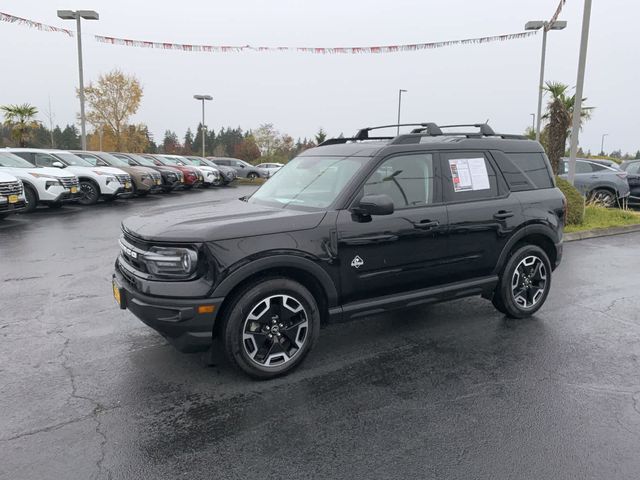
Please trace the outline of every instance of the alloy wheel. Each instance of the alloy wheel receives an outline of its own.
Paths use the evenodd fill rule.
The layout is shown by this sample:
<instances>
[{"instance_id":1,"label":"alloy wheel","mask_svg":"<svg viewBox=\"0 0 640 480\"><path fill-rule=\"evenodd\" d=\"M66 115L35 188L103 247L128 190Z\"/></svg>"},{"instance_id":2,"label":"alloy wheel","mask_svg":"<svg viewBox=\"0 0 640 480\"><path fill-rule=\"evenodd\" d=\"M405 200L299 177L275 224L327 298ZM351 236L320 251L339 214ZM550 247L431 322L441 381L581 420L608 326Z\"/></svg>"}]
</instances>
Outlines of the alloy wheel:
<instances>
[{"instance_id":1,"label":"alloy wheel","mask_svg":"<svg viewBox=\"0 0 640 480\"><path fill-rule=\"evenodd\" d=\"M547 287L547 271L543 262L538 256L530 255L520 261L514 271L511 284L513 297L516 304L520 307L525 309L529 309L535 306L542 298Z\"/></svg>"},{"instance_id":2,"label":"alloy wheel","mask_svg":"<svg viewBox=\"0 0 640 480\"><path fill-rule=\"evenodd\" d=\"M97 195L97 191L95 187L92 183L86 182L81 182L80 187L80 191L81 195L79 201L81 203L92 203Z\"/></svg>"},{"instance_id":3,"label":"alloy wheel","mask_svg":"<svg viewBox=\"0 0 640 480\"><path fill-rule=\"evenodd\" d=\"M309 318L301 302L289 295L279 294L264 298L256 303L245 320L242 332L242 341L244 352L251 361L262 367L275 367L283 365L291 361L301 350L307 340L309 327Z\"/></svg>"}]
</instances>

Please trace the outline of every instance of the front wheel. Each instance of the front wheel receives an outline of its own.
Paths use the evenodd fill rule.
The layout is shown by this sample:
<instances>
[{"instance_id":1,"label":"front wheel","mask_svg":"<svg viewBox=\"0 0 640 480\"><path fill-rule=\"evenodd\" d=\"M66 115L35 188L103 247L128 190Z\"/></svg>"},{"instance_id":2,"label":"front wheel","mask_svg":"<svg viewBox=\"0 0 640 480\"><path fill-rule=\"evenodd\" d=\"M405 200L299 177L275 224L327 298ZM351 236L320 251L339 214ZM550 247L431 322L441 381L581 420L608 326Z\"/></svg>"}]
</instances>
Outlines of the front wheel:
<instances>
[{"instance_id":1,"label":"front wheel","mask_svg":"<svg viewBox=\"0 0 640 480\"><path fill-rule=\"evenodd\" d=\"M247 174L247 178L251 180L254 180L260 177L259 176L256 172L249 172L251 173Z\"/></svg>"},{"instance_id":2,"label":"front wheel","mask_svg":"<svg viewBox=\"0 0 640 480\"><path fill-rule=\"evenodd\" d=\"M30 187L25 187L24 191L26 199L26 204L27 202L26 208L22 211L25 213L29 213L34 211L37 207L38 199L37 201L37 196L34 190Z\"/></svg>"},{"instance_id":3,"label":"front wheel","mask_svg":"<svg viewBox=\"0 0 640 480\"><path fill-rule=\"evenodd\" d=\"M315 298L302 284L286 278L271 278L253 283L235 295L225 315L222 332L222 336L225 352L230 361L250 376L260 379L269 379L289 372L299 365L311 349L318 337L320 324L320 315Z\"/></svg>"},{"instance_id":4,"label":"front wheel","mask_svg":"<svg viewBox=\"0 0 640 480\"><path fill-rule=\"evenodd\" d=\"M99 189L97 185L92 181L88 180L80 180L80 191L81 195L78 201L82 205L92 205L98 202L100 195Z\"/></svg>"},{"instance_id":5,"label":"front wheel","mask_svg":"<svg viewBox=\"0 0 640 480\"><path fill-rule=\"evenodd\" d=\"M522 318L529 317L542 307L549 293L551 282L551 265L547 255L541 248L535 245L525 245L514 252L507 262L501 276L492 301L494 305L499 311L512 318Z\"/></svg>"}]
</instances>

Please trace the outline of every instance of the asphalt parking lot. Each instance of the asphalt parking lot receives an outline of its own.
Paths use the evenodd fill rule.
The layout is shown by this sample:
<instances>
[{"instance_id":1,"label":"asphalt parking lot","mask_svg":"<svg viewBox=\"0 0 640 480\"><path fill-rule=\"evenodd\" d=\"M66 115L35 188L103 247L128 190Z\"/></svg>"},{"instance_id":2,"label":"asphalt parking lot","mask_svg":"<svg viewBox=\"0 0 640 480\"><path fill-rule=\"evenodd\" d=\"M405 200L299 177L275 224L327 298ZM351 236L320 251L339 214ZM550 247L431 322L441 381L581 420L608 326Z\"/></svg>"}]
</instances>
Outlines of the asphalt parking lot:
<instances>
[{"instance_id":1,"label":"asphalt parking lot","mask_svg":"<svg viewBox=\"0 0 640 480\"><path fill-rule=\"evenodd\" d=\"M254 382L223 363L211 366L204 355L182 355L128 312L118 310L111 294L111 274L118 249L119 223L123 217L153 206L205 201L246 195L252 187L236 187L101 204L91 208L71 207L10 219L0 224L0 479L179 478L324 478L587 479L637 478L640 467L640 319L637 289L640 279L637 251L639 233L566 244L564 261L554 277L550 299L534 319L507 322L485 299L473 298L334 325L322 330L318 346L294 374L270 382Z\"/></svg>"}]
</instances>

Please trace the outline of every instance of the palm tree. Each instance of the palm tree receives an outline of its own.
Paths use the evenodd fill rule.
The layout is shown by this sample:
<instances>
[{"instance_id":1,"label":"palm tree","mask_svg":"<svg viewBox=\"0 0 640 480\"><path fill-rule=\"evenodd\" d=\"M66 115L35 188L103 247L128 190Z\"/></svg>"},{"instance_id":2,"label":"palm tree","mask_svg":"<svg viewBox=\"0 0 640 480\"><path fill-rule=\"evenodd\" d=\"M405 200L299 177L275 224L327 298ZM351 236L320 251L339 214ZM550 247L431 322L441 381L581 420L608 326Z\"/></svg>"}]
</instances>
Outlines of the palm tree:
<instances>
[{"instance_id":1,"label":"palm tree","mask_svg":"<svg viewBox=\"0 0 640 480\"><path fill-rule=\"evenodd\" d=\"M7 105L0 107L4 114L5 124L12 129L12 136L20 147L26 147L30 134L30 130L37 128L39 123L34 119L38 112L37 108L26 103L21 105Z\"/></svg>"},{"instance_id":2,"label":"palm tree","mask_svg":"<svg viewBox=\"0 0 640 480\"><path fill-rule=\"evenodd\" d=\"M545 132L547 135L547 151L553 171L557 175L559 172L560 161L565 152L567 139L571 132L571 126L573 113L575 102L575 94L570 96L568 94L569 86L558 82L546 82L544 90L552 96L547 105L547 113L543 116L549 122L545 127ZM594 107L582 107L580 127L591 118L591 112ZM586 101L585 97L582 102Z\"/></svg>"}]
</instances>

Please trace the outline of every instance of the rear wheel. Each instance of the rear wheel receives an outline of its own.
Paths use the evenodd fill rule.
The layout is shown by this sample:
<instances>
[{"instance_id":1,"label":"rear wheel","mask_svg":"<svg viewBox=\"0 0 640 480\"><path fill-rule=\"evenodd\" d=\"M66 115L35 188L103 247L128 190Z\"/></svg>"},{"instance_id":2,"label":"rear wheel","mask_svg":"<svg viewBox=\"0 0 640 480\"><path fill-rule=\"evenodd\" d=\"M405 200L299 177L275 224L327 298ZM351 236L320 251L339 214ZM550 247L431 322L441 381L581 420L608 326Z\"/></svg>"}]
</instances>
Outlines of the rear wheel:
<instances>
[{"instance_id":1,"label":"rear wheel","mask_svg":"<svg viewBox=\"0 0 640 480\"><path fill-rule=\"evenodd\" d=\"M34 190L30 187L25 185L24 191L27 203L26 208L22 211L25 213L33 212L37 207L37 196Z\"/></svg>"},{"instance_id":2,"label":"rear wheel","mask_svg":"<svg viewBox=\"0 0 640 480\"><path fill-rule=\"evenodd\" d=\"M530 316L542 307L549 293L551 282L551 265L547 255L541 248L535 245L525 245L516 250L507 262L494 294L492 301L497 310L512 318L524 318Z\"/></svg>"},{"instance_id":3,"label":"rear wheel","mask_svg":"<svg viewBox=\"0 0 640 480\"><path fill-rule=\"evenodd\" d=\"M254 180L260 177L259 176L256 172L250 172L247 176L248 179Z\"/></svg>"},{"instance_id":4,"label":"rear wheel","mask_svg":"<svg viewBox=\"0 0 640 480\"><path fill-rule=\"evenodd\" d=\"M288 373L303 361L317 339L320 325L320 316L315 298L303 285L286 278L271 278L258 281L249 285L234 296L223 320L222 339L226 355L232 363L254 378L267 379Z\"/></svg>"},{"instance_id":5,"label":"rear wheel","mask_svg":"<svg viewBox=\"0 0 640 480\"><path fill-rule=\"evenodd\" d=\"M80 191L81 195L78 201L81 205L91 205L97 203L99 199L100 195L99 188L93 181L89 180L80 180Z\"/></svg>"}]
</instances>

